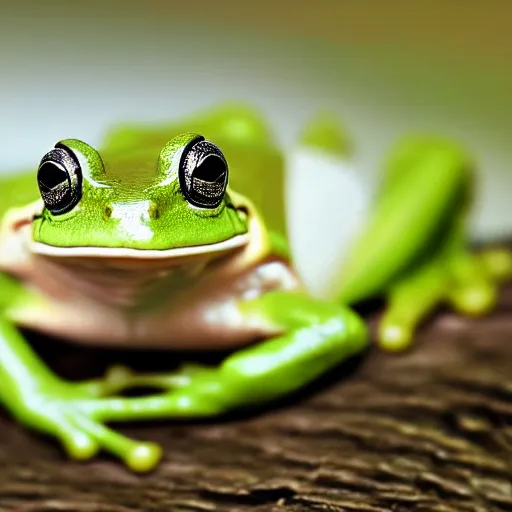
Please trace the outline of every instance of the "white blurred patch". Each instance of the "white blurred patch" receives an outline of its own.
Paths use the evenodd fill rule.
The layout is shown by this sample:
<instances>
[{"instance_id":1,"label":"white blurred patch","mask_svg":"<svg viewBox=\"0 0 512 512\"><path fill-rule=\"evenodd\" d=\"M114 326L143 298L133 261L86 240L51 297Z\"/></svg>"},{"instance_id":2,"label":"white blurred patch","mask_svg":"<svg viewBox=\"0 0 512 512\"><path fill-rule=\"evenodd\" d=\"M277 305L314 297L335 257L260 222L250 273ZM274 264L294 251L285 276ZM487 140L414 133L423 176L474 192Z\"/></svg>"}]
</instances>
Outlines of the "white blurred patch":
<instances>
[{"instance_id":1,"label":"white blurred patch","mask_svg":"<svg viewBox=\"0 0 512 512\"><path fill-rule=\"evenodd\" d=\"M313 148L297 147L288 152L286 159L287 184L286 195L289 237L296 268L305 284L314 295L319 296L327 294L329 287L329 281L334 270L342 264L355 235L362 226L367 214L370 194L363 185L363 181L346 158Z\"/></svg>"},{"instance_id":2,"label":"white blurred patch","mask_svg":"<svg viewBox=\"0 0 512 512\"><path fill-rule=\"evenodd\" d=\"M112 214L112 218L120 220L120 226L126 234L129 239L135 241L148 241L152 239L154 234L150 226L150 221L149 210L151 202L143 200L124 204L120 203L113 205Z\"/></svg>"}]
</instances>

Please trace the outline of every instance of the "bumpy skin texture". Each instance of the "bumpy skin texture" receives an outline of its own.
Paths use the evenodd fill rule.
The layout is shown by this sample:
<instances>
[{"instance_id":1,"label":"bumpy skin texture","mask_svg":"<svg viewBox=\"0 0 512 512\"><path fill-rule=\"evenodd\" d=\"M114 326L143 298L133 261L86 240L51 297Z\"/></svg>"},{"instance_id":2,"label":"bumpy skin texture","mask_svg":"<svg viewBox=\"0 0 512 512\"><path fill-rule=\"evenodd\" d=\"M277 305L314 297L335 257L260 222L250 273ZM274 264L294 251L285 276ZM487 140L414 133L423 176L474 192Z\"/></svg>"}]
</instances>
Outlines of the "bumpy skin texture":
<instances>
[{"instance_id":1,"label":"bumpy skin texture","mask_svg":"<svg viewBox=\"0 0 512 512\"><path fill-rule=\"evenodd\" d=\"M264 340L233 352L217 367L183 366L179 371L161 375L137 375L124 368L114 368L101 380L79 383L65 382L49 371L33 352L19 331L20 311L45 305L46 296L26 287L34 260L21 250L18 234L29 232L34 241L57 250L92 247L109 264L109 250L166 250L208 247L247 234L251 239L241 258L233 258L233 277L271 258L283 259L289 257L285 239L282 158L264 122L251 110L241 106L230 106L168 126L153 128L123 128L112 132L100 153L82 142L71 139L62 142L74 151L84 170L83 196L76 208L58 217L37 205L22 208L39 197L33 174L4 182L1 190L9 190L11 201L3 201L3 207L22 207L5 211L0 242L0 304L0 401L22 423L58 438L72 458L89 459L101 448L119 456L133 471L148 471L156 465L161 455L158 445L133 441L104 425L111 421L219 415L234 408L270 401L298 389L367 346L369 333L361 319L346 306L374 295L388 294L389 306L382 322L380 342L392 350L406 347L418 322L443 298L449 298L461 312L482 313L492 306L496 282L510 274L512 266L509 254L497 251L473 257L465 248L463 222L471 180L463 153L445 142L434 140L408 140L394 151L385 182L369 224L334 283L331 298L313 299L299 287L263 289L256 294L233 296L228 312L242 326L258 326ZM189 132L198 132L221 146L230 164L231 186L218 208L203 211L190 207L180 189L175 167L181 150L194 136ZM305 131L304 142L338 154L346 152L346 137L328 131L336 130L331 123L319 118ZM131 316L151 314L165 306L174 289L162 286L158 291L133 305ZM123 390L140 387L161 387L162 393L136 398L119 397ZM17 250L28 259L12 261L8 252ZM185 281L169 281L177 290Z\"/></svg>"}]
</instances>

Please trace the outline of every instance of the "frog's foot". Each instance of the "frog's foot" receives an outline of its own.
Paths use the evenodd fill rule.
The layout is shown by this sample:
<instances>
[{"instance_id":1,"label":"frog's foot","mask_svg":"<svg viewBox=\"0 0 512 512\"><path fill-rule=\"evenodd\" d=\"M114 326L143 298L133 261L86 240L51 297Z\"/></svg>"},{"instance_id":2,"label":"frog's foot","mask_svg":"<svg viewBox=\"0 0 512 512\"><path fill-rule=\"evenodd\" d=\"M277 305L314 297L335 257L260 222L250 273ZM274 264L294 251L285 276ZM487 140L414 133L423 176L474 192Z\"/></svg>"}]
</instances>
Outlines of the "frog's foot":
<instances>
[{"instance_id":1,"label":"frog's foot","mask_svg":"<svg viewBox=\"0 0 512 512\"><path fill-rule=\"evenodd\" d=\"M378 342L385 350L398 351L408 348L413 340L414 332L419 323L440 303L449 303L460 315L477 316L488 313L496 304L499 283L512 277L512 253L506 250L494 249L475 254L463 252L447 261L437 260L408 275L391 289L389 295L389 304L380 322L378 336Z\"/></svg>"},{"instance_id":2,"label":"frog's foot","mask_svg":"<svg viewBox=\"0 0 512 512\"><path fill-rule=\"evenodd\" d=\"M100 398L122 393L128 390L140 388L148 389L155 388L167 391L174 389L183 388L188 386L192 383L193 379L199 376L212 373L212 368L203 365L187 363L182 365L176 371L161 373L138 373L123 365L116 365L109 368L103 378L88 381L77 384L77 388L91 398Z\"/></svg>"},{"instance_id":3,"label":"frog's foot","mask_svg":"<svg viewBox=\"0 0 512 512\"><path fill-rule=\"evenodd\" d=\"M92 458L101 449L118 457L133 471L144 472L151 470L157 465L161 457L161 448L153 443L135 441L116 432L104 424L113 412L123 406L123 398L113 399L91 399L88 393L83 393L79 385L57 381L25 394L10 407L14 415L23 423L44 433L54 436L59 440L70 457L76 460L84 460ZM130 419L129 414L124 419Z\"/></svg>"},{"instance_id":4,"label":"frog's foot","mask_svg":"<svg viewBox=\"0 0 512 512\"><path fill-rule=\"evenodd\" d=\"M477 316L488 313L496 304L498 293L498 288L501 283L512 277L512 252L505 250L494 249L483 251L477 254L463 253L451 259L450 274L448 281L447 300L454 308L459 313L472 316Z\"/></svg>"}]
</instances>

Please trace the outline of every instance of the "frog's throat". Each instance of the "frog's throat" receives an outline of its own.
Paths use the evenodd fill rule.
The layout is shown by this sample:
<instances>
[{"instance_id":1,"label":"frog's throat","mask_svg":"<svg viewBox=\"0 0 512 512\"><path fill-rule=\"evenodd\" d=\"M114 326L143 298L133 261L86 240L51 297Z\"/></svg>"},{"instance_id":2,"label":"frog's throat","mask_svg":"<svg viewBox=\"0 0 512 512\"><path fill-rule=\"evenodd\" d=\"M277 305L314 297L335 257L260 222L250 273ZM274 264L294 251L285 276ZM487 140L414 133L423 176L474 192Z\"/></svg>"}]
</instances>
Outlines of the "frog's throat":
<instances>
[{"instance_id":1,"label":"frog's throat","mask_svg":"<svg viewBox=\"0 0 512 512\"><path fill-rule=\"evenodd\" d=\"M248 244L250 240L250 233L244 233L217 243L194 246L179 247L161 250L151 249L141 249L118 247L76 246L68 247L61 247L48 245L40 242L31 241L31 252L40 255L54 257L83 257L106 258L153 259L159 259L180 258L190 256L203 255L217 253L230 252Z\"/></svg>"}]
</instances>

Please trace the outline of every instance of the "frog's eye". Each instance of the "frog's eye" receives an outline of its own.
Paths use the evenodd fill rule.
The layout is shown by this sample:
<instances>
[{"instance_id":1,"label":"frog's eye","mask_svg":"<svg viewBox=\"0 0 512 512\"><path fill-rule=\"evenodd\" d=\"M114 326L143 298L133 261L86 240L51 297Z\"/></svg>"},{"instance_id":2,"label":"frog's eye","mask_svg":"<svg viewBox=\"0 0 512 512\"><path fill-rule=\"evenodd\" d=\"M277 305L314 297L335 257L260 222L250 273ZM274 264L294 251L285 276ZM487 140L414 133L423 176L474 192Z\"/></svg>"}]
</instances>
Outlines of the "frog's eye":
<instances>
[{"instance_id":1,"label":"frog's eye","mask_svg":"<svg viewBox=\"0 0 512 512\"><path fill-rule=\"evenodd\" d=\"M40 163L37 174L38 185L40 193L46 207L52 214L56 215L66 213L76 206L80 200L82 192L82 175L79 163L76 157L70 149L63 145L57 144L54 149L45 154Z\"/></svg>"},{"instance_id":2,"label":"frog's eye","mask_svg":"<svg viewBox=\"0 0 512 512\"><path fill-rule=\"evenodd\" d=\"M212 143L207 141L202 137L198 137L185 146L181 157L179 169L179 177L181 190L188 202L195 206L203 208L216 208L223 200L228 180L228 166L225 157L219 148Z\"/></svg>"}]
</instances>

